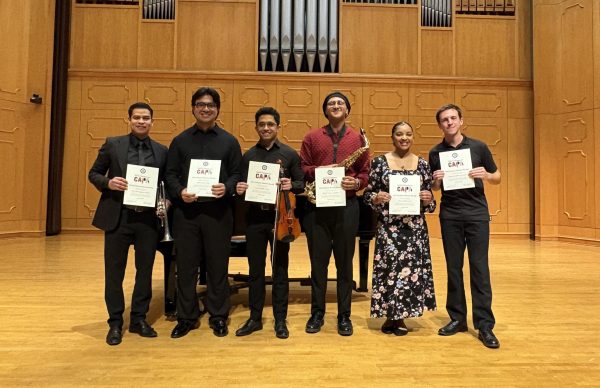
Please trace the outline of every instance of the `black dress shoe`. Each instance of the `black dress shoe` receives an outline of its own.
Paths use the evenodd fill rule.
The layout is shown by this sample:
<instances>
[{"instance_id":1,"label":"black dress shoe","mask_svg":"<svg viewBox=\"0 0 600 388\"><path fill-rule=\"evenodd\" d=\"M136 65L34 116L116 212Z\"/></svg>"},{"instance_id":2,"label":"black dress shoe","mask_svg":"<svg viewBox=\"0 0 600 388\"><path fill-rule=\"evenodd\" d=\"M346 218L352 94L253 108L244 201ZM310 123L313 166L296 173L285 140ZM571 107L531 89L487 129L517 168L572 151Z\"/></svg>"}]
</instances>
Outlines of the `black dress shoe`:
<instances>
[{"instance_id":1,"label":"black dress shoe","mask_svg":"<svg viewBox=\"0 0 600 388\"><path fill-rule=\"evenodd\" d=\"M468 331L467 323L464 321L451 320L447 325L439 329L438 334L442 336L450 336L455 334L459 332L464 332Z\"/></svg>"},{"instance_id":2,"label":"black dress shoe","mask_svg":"<svg viewBox=\"0 0 600 388\"><path fill-rule=\"evenodd\" d=\"M112 346L120 344L122 341L122 329L119 327L110 327L110 328L106 337L106 342L107 344Z\"/></svg>"},{"instance_id":3,"label":"black dress shoe","mask_svg":"<svg viewBox=\"0 0 600 388\"><path fill-rule=\"evenodd\" d=\"M246 336L256 331L261 330L263 328L261 320L254 320L251 318L245 322L243 326L236 331L235 335L238 336Z\"/></svg>"},{"instance_id":4,"label":"black dress shoe","mask_svg":"<svg viewBox=\"0 0 600 388\"><path fill-rule=\"evenodd\" d=\"M501 347L499 341L491 329L485 330L481 329L483 330L479 330L479 334L478 336L479 338L486 347L494 349Z\"/></svg>"},{"instance_id":5,"label":"black dress shoe","mask_svg":"<svg viewBox=\"0 0 600 388\"><path fill-rule=\"evenodd\" d=\"M130 324L129 328L129 332L132 333L136 333L143 337L157 337L157 334L155 330L144 320L141 321L134 324Z\"/></svg>"},{"instance_id":6,"label":"black dress shoe","mask_svg":"<svg viewBox=\"0 0 600 388\"><path fill-rule=\"evenodd\" d=\"M287 339L289 336L289 331L287 327L286 322L285 320L279 320L275 322L275 334L277 338L283 339Z\"/></svg>"},{"instance_id":7,"label":"black dress shoe","mask_svg":"<svg viewBox=\"0 0 600 388\"><path fill-rule=\"evenodd\" d=\"M306 333L318 333L321 329L321 328L324 324L324 318L322 313L316 313L312 315L311 316L307 322L305 329Z\"/></svg>"},{"instance_id":8,"label":"black dress shoe","mask_svg":"<svg viewBox=\"0 0 600 388\"><path fill-rule=\"evenodd\" d=\"M397 336L404 336L408 334L408 329L405 324L404 321L405 320L400 319L402 320L397 321L397 323L395 327L394 326L393 334Z\"/></svg>"},{"instance_id":9,"label":"black dress shoe","mask_svg":"<svg viewBox=\"0 0 600 388\"><path fill-rule=\"evenodd\" d=\"M195 320L196 321L185 321L181 320L183 321L179 321L173 330L171 334L171 338L178 338L182 337L186 335L192 330L197 329L199 326L199 321Z\"/></svg>"},{"instance_id":10,"label":"black dress shoe","mask_svg":"<svg viewBox=\"0 0 600 388\"><path fill-rule=\"evenodd\" d=\"M387 319L386 320L383 325L382 324L381 331L385 334L393 334L398 322L397 320Z\"/></svg>"},{"instance_id":11,"label":"black dress shoe","mask_svg":"<svg viewBox=\"0 0 600 388\"><path fill-rule=\"evenodd\" d=\"M209 325L212 329L213 330L213 334L218 337L223 337L227 335L228 333L228 328L226 323L225 320L221 319L217 319L209 323Z\"/></svg>"},{"instance_id":12,"label":"black dress shoe","mask_svg":"<svg viewBox=\"0 0 600 388\"><path fill-rule=\"evenodd\" d=\"M353 326L351 321L349 317L343 316L342 318L338 319L338 334L342 336L351 336L353 333Z\"/></svg>"}]
</instances>

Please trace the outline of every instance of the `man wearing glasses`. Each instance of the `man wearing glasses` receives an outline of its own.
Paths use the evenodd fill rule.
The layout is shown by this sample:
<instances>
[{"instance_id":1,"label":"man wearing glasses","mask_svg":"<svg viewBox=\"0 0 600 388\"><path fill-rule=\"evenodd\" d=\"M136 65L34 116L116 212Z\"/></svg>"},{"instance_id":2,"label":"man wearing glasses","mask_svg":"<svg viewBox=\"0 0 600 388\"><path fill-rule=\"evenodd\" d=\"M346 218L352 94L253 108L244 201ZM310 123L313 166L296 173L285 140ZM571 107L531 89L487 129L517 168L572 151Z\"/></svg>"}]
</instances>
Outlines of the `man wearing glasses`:
<instances>
[{"instance_id":1,"label":"man wearing glasses","mask_svg":"<svg viewBox=\"0 0 600 388\"><path fill-rule=\"evenodd\" d=\"M222 337L228 334L227 322L230 306L229 302L228 267L232 230L233 230L232 197L235 193L236 185L240 178L241 152L240 144L235 137L216 125L220 107L220 96L214 88L202 87L194 93L191 100L193 114L197 122L174 138L169 149L166 172L167 187L175 207L174 212L173 231L177 253L177 315L178 323L171 333L172 338L184 337L190 330L198 328L200 313L196 291L198 277L199 257L205 257L207 276L207 290L206 307L210 316L209 324L216 336ZM209 187L209 195L188 191L188 179L192 162L203 164L220 163L218 182Z\"/></svg>"},{"instance_id":2,"label":"man wearing glasses","mask_svg":"<svg viewBox=\"0 0 600 388\"><path fill-rule=\"evenodd\" d=\"M273 229L276 214L274 205L256 202L248 202L247 223L246 231L247 249L250 273L249 305L250 309L250 318L236 332L236 336L245 336L262 329L262 313L265 301L265 274L266 252L268 242L273 248ZM303 173L300 167L300 160L296 151L278 140L278 133L280 129L280 115L273 107L262 107L255 114L256 129L259 139L258 143L243 155L243 181L237 183L237 195L244 195L248 188L247 178L250 161L279 164L282 176L280 180L280 190L300 193L303 189ZM272 295L273 312L275 320L274 328L276 337L284 340L290 336L286 323L289 290L288 275L289 252L290 246L289 242L275 241L275 255L272 259L272 276L273 280Z\"/></svg>"},{"instance_id":3,"label":"man wearing glasses","mask_svg":"<svg viewBox=\"0 0 600 388\"><path fill-rule=\"evenodd\" d=\"M351 309L351 297L353 281L353 259L355 247L355 241L359 220L359 206L355 193L367 185L369 168L369 155L366 151L351 165L346 168L341 184L346 196L346 206L317 207L309 204L304 221L311 263L311 316L306 325L306 333L318 333L324 323L326 290L327 286L327 268L333 251L337 273L338 333L343 336L353 335L353 327L350 319ZM332 167L337 165L363 146L363 139L357 131L346 125L346 120L351 108L348 98L340 92L334 92L325 97L323 104L323 112L329 123L324 127L310 131L303 140L300 152L301 164L306 182L315 181L315 168L320 167Z\"/></svg>"}]
</instances>

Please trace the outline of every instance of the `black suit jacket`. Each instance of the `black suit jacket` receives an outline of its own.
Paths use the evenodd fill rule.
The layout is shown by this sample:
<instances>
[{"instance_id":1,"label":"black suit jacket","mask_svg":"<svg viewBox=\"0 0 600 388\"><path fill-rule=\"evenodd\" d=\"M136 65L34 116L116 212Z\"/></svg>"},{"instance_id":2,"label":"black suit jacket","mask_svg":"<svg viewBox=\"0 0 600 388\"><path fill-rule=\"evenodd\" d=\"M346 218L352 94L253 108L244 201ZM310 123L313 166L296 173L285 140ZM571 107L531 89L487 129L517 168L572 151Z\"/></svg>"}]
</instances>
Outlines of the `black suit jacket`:
<instances>
[{"instance_id":1,"label":"black suit jacket","mask_svg":"<svg viewBox=\"0 0 600 388\"><path fill-rule=\"evenodd\" d=\"M130 139L130 135L109 137L99 151L96 159L88 174L88 179L102 194L91 225L105 231L109 231L113 230L118 226L123 200L123 192L108 189L108 181L114 177L125 177ZM167 153L168 151L167 147L150 139L151 146L154 156L156 165L151 167L159 167L159 180L164 179L163 175L166 164Z\"/></svg>"}]
</instances>

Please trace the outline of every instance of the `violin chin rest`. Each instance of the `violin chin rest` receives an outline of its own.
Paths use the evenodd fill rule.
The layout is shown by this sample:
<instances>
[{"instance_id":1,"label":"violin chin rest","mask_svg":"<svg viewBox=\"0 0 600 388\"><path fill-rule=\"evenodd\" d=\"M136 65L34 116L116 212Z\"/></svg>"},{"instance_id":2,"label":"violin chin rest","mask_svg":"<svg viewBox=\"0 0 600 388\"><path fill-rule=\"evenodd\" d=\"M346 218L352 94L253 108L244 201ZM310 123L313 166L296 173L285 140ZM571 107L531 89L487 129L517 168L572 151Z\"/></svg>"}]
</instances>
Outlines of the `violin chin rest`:
<instances>
[{"instance_id":1,"label":"violin chin rest","mask_svg":"<svg viewBox=\"0 0 600 388\"><path fill-rule=\"evenodd\" d=\"M295 239L294 235L293 234L289 234L280 239L281 242L286 243L290 243L294 241Z\"/></svg>"}]
</instances>

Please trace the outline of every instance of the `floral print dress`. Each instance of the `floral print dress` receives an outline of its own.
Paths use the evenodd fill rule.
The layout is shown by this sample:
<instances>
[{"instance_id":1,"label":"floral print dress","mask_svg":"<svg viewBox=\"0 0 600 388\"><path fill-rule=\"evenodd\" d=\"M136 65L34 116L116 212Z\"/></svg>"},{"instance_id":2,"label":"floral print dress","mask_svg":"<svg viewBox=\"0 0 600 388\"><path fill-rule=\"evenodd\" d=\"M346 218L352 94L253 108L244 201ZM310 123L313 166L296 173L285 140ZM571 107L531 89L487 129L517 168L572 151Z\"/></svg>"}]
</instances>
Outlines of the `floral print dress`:
<instances>
[{"instance_id":1,"label":"floral print dress","mask_svg":"<svg viewBox=\"0 0 600 388\"><path fill-rule=\"evenodd\" d=\"M421 215L389 215L389 204L374 205L372 201L378 192L383 191L389 192L389 178L390 174L421 175L421 190L431 190L432 176L429 164L419 156L416 170L391 170L384 155L373 158L369 178L369 184L364 194L364 201L378 213L378 221L373 266L371 309L371 317L384 317L395 320L421 316L425 310L436 310L436 305L428 231L424 212L433 212L436 206L435 199L428 206L421 206Z\"/></svg>"}]
</instances>

